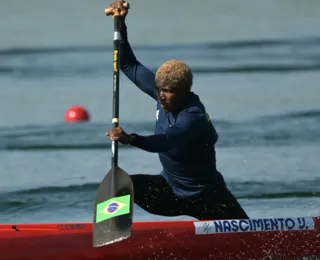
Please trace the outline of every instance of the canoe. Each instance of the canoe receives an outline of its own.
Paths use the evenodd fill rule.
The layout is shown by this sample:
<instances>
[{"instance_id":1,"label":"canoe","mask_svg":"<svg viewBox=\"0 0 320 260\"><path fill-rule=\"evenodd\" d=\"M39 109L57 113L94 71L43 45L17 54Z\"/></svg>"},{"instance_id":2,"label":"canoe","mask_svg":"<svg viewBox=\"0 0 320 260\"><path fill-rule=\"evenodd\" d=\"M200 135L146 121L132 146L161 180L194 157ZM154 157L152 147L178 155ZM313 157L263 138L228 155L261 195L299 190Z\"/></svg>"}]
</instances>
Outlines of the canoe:
<instances>
[{"instance_id":1,"label":"canoe","mask_svg":"<svg viewBox=\"0 0 320 260\"><path fill-rule=\"evenodd\" d=\"M134 222L132 228L132 236L125 240L99 248L92 248L92 235L93 225L89 223L14 224L0 225L0 255L2 260L15 260L19 259L30 260L38 260L42 259L51 260L63 259L69 260L133 259L165 260L212 259L300 259L304 257L320 256L320 217L302 217L300 218L270 218L242 220L192 221L149 222Z\"/></svg>"}]
</instances>

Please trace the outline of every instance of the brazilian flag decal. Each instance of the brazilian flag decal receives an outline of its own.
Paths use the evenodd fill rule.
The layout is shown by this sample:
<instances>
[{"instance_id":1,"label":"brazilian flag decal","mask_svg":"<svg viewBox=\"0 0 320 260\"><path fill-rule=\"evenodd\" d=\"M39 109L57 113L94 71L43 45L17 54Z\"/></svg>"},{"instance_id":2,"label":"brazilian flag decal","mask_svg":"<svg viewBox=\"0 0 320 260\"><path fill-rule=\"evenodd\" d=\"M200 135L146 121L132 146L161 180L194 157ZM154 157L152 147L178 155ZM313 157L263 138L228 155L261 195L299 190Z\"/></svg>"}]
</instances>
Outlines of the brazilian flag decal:
<instances>
[{"instance_id":1,"label":"brazilian flag decal","mask_svg":"<svg viewBox=\"0 0 320 260\"><path fill-rule=\"evenodd\" d=\"M130 213L130 195L126 195L124 196L112 198L106 201L97 204L96 217L96 223L102 222L103 221L117 216L124 215Z\"/></svg>"}]
</instances>

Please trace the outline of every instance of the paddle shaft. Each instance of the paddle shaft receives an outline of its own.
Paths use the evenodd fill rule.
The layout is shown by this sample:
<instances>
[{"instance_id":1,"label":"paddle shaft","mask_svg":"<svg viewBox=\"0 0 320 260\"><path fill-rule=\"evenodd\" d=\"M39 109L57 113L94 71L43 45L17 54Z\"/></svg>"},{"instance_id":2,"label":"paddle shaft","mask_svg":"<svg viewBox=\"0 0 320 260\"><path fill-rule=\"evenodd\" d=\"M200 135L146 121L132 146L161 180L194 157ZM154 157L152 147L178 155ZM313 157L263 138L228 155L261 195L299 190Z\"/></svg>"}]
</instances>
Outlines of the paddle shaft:
<instances>
[{"instance_id":1,"label":"paddle shaft","mask_svg":"<svg viewBox=\"0 0 320 260\"><path fill-rule=\"evenodd\" d=\"M112 122L113 128L115 128L119 126L119 63L120 41L121 37L120 32L120 14L116 14L114 17L114 38L113 42L114 46L113 59L113 111ZM118 166L118 141L112 141L112 161L111 163L113 168Z\"/></svg>"}]
</instances>

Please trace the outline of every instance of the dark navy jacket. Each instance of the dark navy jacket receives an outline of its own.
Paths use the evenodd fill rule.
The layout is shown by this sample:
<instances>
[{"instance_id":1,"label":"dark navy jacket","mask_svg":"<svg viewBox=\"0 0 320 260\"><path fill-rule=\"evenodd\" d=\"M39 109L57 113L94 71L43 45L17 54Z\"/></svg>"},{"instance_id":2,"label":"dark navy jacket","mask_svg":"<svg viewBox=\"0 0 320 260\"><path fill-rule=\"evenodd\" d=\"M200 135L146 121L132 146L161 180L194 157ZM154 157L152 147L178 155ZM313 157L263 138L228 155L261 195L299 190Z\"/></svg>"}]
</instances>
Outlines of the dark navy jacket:
<instances>
[{"instance_id":1,"label":"dark navy jacket","mask_svg":"<svg viewBox=\"0 0 320 260\"><path fill-rule=\"evenodd\" d=\"M133 53L127 38L127 33L126 26L123 24L121 28L121 33L122 39L120 43L120 69L130 80L144 92L157 101L156 118L156 123L154 135L148 136L142 136L136 135L136 140L131 144L146 151L158 153L163 169L161 173L170 185L177 196L185 198L203 195L215 189L225 185L223 177L216 169L215 148L215 144L218 138L216 131L203 105L196 94L192 93L190 98L185 108L177 113L168 112L164 112L157 98L155 84L155 74L148 69L138 61Z\"/></svg>"}]
</instances>

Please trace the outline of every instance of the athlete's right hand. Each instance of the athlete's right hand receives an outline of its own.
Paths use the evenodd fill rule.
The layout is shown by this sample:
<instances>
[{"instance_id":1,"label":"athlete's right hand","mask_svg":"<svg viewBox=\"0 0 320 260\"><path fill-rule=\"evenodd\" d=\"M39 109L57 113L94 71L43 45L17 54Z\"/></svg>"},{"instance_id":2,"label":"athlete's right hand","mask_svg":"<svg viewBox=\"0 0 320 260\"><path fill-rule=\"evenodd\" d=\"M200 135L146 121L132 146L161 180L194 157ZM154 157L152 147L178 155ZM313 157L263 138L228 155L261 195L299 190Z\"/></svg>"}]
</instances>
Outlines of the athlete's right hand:
<instances>
[{"instance_id":1,"label":"athlete's right hand","mask_svg":"<svg viewBox=\"0 0 320 260\"><path fill-rule=\"evenodd\" d=\"M109 8L105 9L106 16L107 15L112 15L113 19L114 18L114 14L117 12L115 11L119 12L122 19L125 20L126 15L128 14L128 9L130 8L129 3L123 0L119 0L111 4Z\"/></svg>"}]
</instances>

